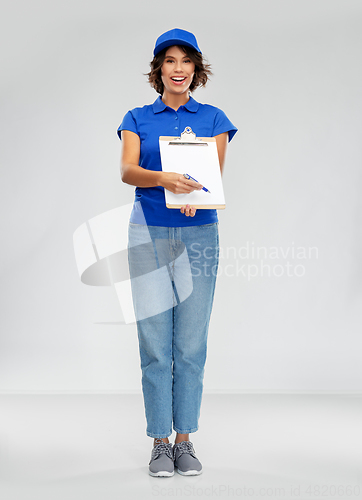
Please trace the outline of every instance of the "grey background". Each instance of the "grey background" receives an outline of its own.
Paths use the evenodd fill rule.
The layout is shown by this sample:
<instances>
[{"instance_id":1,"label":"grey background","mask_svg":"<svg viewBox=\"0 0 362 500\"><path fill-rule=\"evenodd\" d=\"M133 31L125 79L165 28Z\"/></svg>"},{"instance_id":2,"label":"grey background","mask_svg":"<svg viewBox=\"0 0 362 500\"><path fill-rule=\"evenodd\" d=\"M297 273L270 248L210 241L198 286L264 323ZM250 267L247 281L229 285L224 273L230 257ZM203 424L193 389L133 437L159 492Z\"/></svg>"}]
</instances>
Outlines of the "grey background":
<instances>
[{"instance_id":1,"label":"grey background","mask_svg":"<svg viewBox=\"0 0 362 500\"><path fill-rule=\"evenodd\" d=\"M194 32L215 73L207 88L194 92L195 99L222 108L239 130L229 147L224 174L227 209L219 212L221 252L220 268L229 271L219 276L211 320L204 392L265 392L362 391L362 375L360 367L362 292L361 243L361 87L362 5L359 0L267 1L191 2L177 8L168 1L146 2L101 1L27 2L2 2L1 29L1 203L1 287L0 392L141 392L138 346L135 325L123 326L121 310L114 289L84 286L79 279L73 251L73 232L90 218L133 200L134 188L119 181L119 163L121 147L116 131L127 109L153 102L158 95L145 82L155 40L165 30L178 27ZM247 247L265 247L269 256L273 247L279 247L279 258L246 258L227 256L227 249ZM272 266L279 264L278 272L249 279L236 270L245 265L261 271L262 261ZM283 258L280 253L297 248L317 247L318 254L304 259ZM294 270L303 270L303 276L285 276L288 261Z\"/></svg>"}]
</instances>

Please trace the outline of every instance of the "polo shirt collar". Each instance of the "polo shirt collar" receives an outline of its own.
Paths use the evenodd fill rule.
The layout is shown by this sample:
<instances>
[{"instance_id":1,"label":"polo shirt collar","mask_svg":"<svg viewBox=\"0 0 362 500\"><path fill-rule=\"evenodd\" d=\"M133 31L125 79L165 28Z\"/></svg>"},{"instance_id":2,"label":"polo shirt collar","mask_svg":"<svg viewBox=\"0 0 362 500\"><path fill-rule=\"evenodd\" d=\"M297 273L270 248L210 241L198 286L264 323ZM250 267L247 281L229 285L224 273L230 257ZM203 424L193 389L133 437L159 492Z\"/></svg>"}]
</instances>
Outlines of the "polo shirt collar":
<instances>
[{"instance_id":1,"label":"polo shirt collar","mask_svg":"<svg viewBox=\"0 0 362 500\"><path fill-rule=\"evenodd\" d=\"M194 99L193 99L190 95L189 100L185 105L185 107L188 111L193 112L197 112L197 111L199 107L199 103Z\"/></svg>"},{"instance_id":2,"label":"polo shirt collar","mask_svg":"<svg viewBox=\"0 0 362 500\"><path fill-rule=\"evenodd\" d=\"M153 104L152 107L153 107L153 111L155 114L164 111L167 107L162 100L162 96L159 96ZM199 103L194 99L190 96L188 101L184 106L188 111L193 112L197 112L197 111L199 107Z\"/></svg>"}]
</instances>

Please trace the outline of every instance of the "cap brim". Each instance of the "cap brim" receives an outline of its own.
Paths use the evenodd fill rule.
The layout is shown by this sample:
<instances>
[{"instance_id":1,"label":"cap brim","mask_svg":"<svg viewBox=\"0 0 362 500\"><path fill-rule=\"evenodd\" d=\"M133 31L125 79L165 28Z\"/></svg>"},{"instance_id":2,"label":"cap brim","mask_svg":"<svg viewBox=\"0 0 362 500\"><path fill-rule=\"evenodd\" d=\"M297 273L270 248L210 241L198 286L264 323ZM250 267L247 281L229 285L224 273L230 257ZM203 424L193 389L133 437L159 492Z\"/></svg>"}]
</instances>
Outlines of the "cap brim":
<instances>
[{"instance_id":1,"label":"cap brim","mask_svg":"<svg viewBox=\"0 0 362 500\"><path fill-rule=\"evenodd\" d=\"M161 51L165 48L176 45L183 45L192 48L201 54L203 53L197 48L193 45L183 40L179 39L171 39L173 40L168 40L164 42L157 46L154 50L154 56L155 56Z\"/></svg>"}]
</instances>

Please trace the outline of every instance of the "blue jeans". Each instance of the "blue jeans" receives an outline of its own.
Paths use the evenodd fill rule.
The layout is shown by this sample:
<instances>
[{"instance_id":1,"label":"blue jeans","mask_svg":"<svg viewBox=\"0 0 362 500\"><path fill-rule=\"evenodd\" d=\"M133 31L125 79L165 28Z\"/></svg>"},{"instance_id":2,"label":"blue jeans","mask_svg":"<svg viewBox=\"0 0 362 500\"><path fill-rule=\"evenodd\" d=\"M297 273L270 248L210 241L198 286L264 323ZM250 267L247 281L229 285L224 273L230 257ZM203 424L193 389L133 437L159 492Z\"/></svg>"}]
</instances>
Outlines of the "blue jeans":
<instances>
[{"instance_id":1,"label":"blue jeans","mask_svg":"<svg viewBox=\"0 0 362 500\"><path fill-rule=\"evenodd\" d=\"M166 438L172 434L172 427L178 433L187 434L197 431L203 390L204 367L206 362L208 329L214 294L219 258L219 242L218 223L183 227L171 227L151 226L129 223L128 256L134 309L136 317L142 375L142 386L147 424L146 435L155 438Z\"/></svg>"}]
</instances>

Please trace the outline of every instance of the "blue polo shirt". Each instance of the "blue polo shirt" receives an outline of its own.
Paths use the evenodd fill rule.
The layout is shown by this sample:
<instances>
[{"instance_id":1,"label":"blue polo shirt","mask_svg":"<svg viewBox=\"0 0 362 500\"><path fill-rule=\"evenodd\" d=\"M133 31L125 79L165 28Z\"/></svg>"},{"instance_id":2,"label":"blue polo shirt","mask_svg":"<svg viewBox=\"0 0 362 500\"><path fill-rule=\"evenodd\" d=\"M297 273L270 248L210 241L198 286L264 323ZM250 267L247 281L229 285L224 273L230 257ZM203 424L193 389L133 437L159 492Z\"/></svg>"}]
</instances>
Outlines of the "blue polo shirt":
<instances>
[{"instance_id":1,"label":"blue polo shirt","mask_svg":"<svg viewBox=\"0 0 362 500\"><path fill-rule=\"evenodd\" d=\"M135 108L127 112L117 132L120 139L122 130L128 130L140 135L140 156L139 165L147 170L162 171L159 143L159 136L176 136L181 134L185 127L190 126L195 134L200 137L212 137L228 131L230 141L237 131L237 129L222 110L212 105L199 103L190 96L189 101L184 105L179 107L177 111L165 105L160 95L153 104ZM188 217L178 209L170 209L166 207L164 188L160 186L146 188L136 187L135 192L135 202L131 213L130 222L149 225L171 227L178 227L200 225L218 222L217 209L197 209L194 217Z\"/></svg>"}]
</instances>

